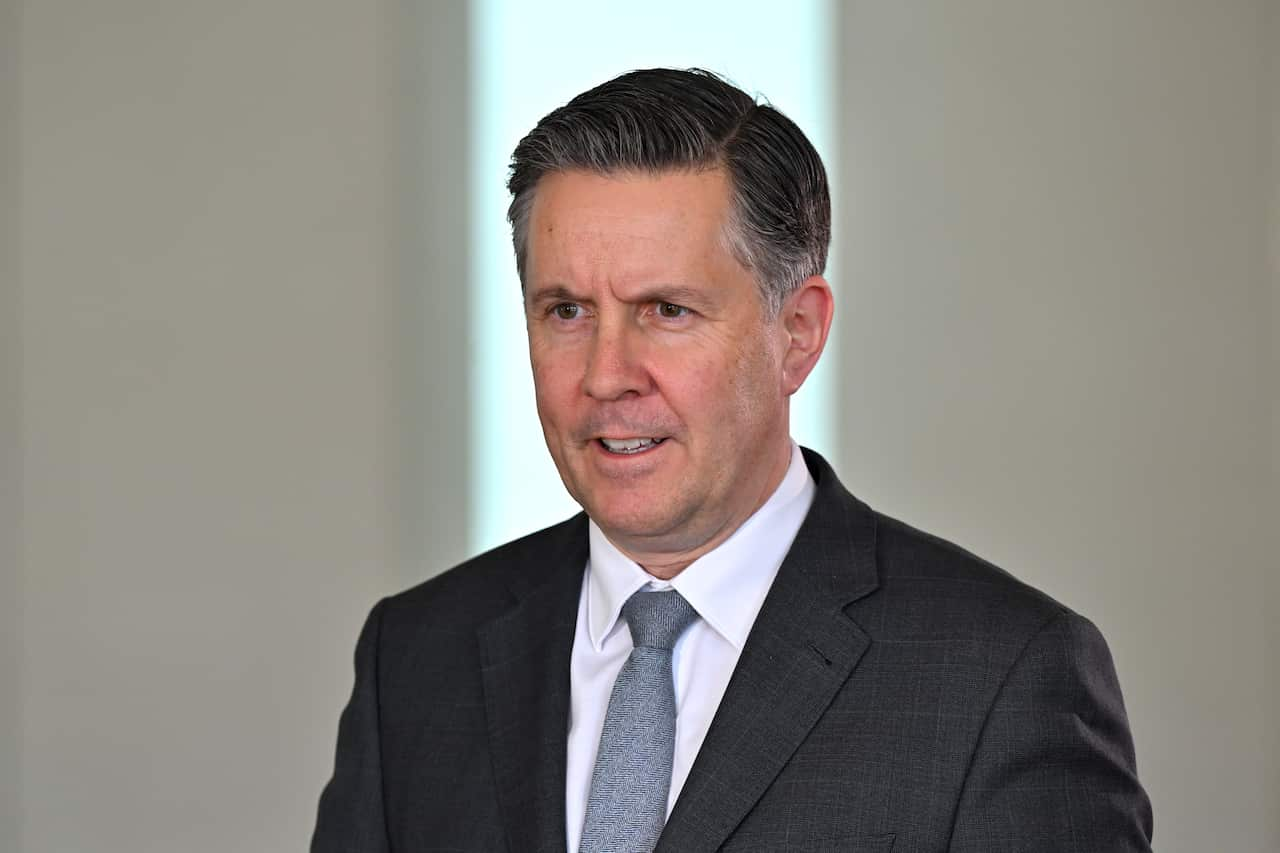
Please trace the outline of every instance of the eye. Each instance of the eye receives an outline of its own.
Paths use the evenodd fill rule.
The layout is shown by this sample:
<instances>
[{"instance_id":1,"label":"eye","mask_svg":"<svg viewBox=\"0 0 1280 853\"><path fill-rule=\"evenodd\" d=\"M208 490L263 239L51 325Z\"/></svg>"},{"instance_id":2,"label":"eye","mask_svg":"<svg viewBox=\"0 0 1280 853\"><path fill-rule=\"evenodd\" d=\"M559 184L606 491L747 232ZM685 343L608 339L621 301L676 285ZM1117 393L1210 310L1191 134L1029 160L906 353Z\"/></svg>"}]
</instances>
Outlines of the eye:
<instances>
[{"instance_id":1,"label":"eye","mask_svg":"<svg viewBox=\"0 0 1280 853\"><path fill-rule=\"evenodd\" d=\"M551 310L555 317L562 320L574 320L579 314L581 309L577 304L564 302L553 306Z\"/></svg>"},{"instance_id":2,"label":"eye","mask_svg":"<svg viewBox=\"0 0 1280 853\"><path fill-rule=\"evenodd\" d=\"M676 319L689 315L689 309L674 303L666 302L659 302L657 305L658 314L662 317L668 319Z\"/></svg>"}]
</instances>

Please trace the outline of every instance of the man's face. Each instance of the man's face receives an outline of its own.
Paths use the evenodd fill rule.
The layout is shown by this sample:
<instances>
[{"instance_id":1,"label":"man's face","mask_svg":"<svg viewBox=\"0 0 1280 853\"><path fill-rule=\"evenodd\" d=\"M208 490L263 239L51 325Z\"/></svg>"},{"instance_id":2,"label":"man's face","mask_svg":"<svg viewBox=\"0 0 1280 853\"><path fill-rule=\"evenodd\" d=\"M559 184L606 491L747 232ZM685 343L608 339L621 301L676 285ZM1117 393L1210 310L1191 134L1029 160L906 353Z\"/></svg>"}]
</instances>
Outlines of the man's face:
<instances>
[{"instance_id":1,"label":"man's face","mask_svg":"<svg viewBox=\"0 0 1280 853\"><path fill-rule=\"evenodd\" d=\"M765 313L753 276L729 253L724 236L731 189L722 170L651 175L628 173L606 176L576 171L550 174L539 182L530 217L525 308L538 409L546 441L567 489L612 541L635 555L698 551L725 538L760 506L784 474L789 455L788 396L782 365L788 334Z\"/></svg>"}]
</instances>

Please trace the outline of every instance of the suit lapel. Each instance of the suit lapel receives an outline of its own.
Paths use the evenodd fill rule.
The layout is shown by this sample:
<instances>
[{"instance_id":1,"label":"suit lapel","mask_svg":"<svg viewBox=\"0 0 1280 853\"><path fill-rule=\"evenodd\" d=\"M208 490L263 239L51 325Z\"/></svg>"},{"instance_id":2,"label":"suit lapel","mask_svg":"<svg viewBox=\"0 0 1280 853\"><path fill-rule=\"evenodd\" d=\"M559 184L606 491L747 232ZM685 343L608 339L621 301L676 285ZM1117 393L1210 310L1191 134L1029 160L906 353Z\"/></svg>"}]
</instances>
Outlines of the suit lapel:
<instances>
[{"instance_id":1,"label":"suit lapel","mask_svg":"<svg viewBox=\"0 0 1280 853\"><path fill-rule=\"evenodd\" d=\"M479 631L485 703L493 766L509 847L513 850L563 853L566 847L564 802L570 686L569 666L583 571L588 556L585 515L569 523L562 543L532 556L513 574L512 591L519 603L502 616L483 626Z\"/></svg>"},{"instance_id":2,"label":"suit lapel","mask_svg":"<svg viewBox=\"0 0 1280 853\"><path fill-rule=\"evenodd\" d=\"M724 696L660 840L657 851L714 850L720 847L759 799L819 719L871 643L865 633L843 613L844 606L876 589L875 522L871 511L845 491L822 458L806 450L806 460L818 486L814 502L759 613Z\"/></svg>"}]
</instances>

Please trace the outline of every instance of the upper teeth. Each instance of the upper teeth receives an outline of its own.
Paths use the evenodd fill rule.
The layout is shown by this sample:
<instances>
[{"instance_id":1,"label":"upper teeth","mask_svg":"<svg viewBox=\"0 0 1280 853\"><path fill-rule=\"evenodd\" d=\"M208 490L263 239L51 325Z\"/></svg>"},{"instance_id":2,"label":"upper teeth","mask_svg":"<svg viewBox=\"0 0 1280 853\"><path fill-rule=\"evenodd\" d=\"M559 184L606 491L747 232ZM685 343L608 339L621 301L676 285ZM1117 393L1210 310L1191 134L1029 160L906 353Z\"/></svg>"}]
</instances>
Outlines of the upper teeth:
<instances>
[{"instance_id":1,"label":"upper teeth","mask_svg":"<svg viewBox=\"0 0 1280 853\"><path fill-rule=\"evenodd\" d=\"M601 438L602 443L612 452L631 453L645 449L657 443L657 440L652 438L639 438L613 439Z\"/></svg>"}]
</instances>

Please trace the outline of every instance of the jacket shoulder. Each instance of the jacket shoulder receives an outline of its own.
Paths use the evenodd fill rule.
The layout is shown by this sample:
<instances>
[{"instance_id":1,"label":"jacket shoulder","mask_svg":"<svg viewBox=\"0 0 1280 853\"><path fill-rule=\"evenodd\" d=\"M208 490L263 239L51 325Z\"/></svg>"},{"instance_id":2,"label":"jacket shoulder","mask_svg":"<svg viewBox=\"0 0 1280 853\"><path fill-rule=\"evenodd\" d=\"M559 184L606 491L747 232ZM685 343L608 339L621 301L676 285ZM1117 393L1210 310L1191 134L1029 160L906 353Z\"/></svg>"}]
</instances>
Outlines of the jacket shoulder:
<instances>
[{"instance_id":1,"label":"jacket shoulder","mask_svg":"<svg viewBox=\"0 0 1280 853\"><path fill-rule=\"evenodd\" d=\"M565 521L506 543L467 560L402 592L388 597L381 603L384 622L408 621L418 623L425 618L450 622L458 620L473 624L496 616L507 609L523 592L546 582L555 572L580 570L585 567L587 551L585 515L580 514Z\"/></svg>"},{"instance_id":2,"label":"jacket shoulder","mask_svg":"<svg viewBox=\"0 0 1280 853\"><path fill-rule=\"evenodd\" d=\"M870 605L879 610L877 624L888 626L886 639L929 639L997 637L1015 644L1030 637L1054 619L1071 612L1067 607L1008 572L952 542L920 530L891 517L876 512L876 549L880 583L879 594L871 597Z\"/></svg>"}]
</instances>

